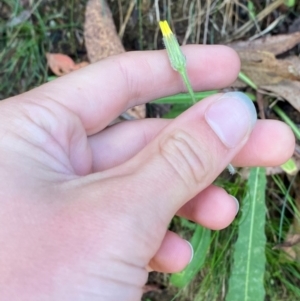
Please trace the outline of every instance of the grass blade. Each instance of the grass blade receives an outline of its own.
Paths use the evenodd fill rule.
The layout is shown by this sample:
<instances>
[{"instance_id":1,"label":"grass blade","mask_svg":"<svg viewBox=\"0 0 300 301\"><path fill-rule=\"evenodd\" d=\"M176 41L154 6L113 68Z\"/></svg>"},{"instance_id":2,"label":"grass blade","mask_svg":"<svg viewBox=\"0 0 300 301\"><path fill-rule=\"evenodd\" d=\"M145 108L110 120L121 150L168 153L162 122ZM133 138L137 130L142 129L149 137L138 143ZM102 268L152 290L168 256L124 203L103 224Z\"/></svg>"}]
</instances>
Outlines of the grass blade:
<instances>
[{"instance_id":1,"label":"grass blade","mask_svg":"<svg viewBox=\"0 0 300 301\"><path fill-rule=\"evenodd\" d=\"M178 94L167 97L161 98L154 101L153 100L154 103L165 104L191 104L191 98L190 94L186 93L180 93L182 94ZM216 90L211 90L213 91L195 92L194 94L197 102L207 97L218 93L218 91Z\"/></svg>"},{"instance_id":2,"label":"grass blade","mask_svg":"<svg viewBox=\"0 0 300 301\"><path fill-rule=\"evenodd\" d=\"M266 263L265 251L266 239L264 230L265 226L266 213L265 202L266 177L264 168L257 167L251 170L248 182L248 191L243 203L242 219L239 227L238 238L236 243L233 257L234 261L231 275L229 281L229 286L226 301L263 301L265 297L264 280L265 263Z\"/></svg>"},{"instance_id":3,"label":"grass blade","mask_svg":"<svg viewBox=\"0 0 300 301\"><path fill-rule=\"evenodd\" d=\"M184 287L189 284L202 267L205 261L206 255L210 244L211 238L211 231L201 226L197 225L196 229L191 240L192 245L194 250L194 256L192 261L182 272L173 274L170 279L170 282L175 286L180 288Z\"/></svg>"}]
</instances>

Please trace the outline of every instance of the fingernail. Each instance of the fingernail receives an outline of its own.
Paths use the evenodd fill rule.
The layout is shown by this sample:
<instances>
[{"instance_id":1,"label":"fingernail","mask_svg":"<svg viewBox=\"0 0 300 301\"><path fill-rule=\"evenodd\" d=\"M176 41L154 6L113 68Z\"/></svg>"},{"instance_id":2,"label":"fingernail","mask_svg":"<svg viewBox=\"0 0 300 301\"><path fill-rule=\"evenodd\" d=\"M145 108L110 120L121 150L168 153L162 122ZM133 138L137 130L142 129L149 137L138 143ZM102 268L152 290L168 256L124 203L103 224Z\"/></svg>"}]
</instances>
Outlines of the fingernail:
<instances>
[{"instance_id":1,"label":"fingernail","mask_svg":"<svg viewBox=\"0 0 300 301\"><path fill-rule=\"evenodd\" d=\"M250 98L243 93L239 92L230 92L226 93L208 108L205 114L205 119L212 129L223 143L229 148L233 148L240 144L250 133L256 123L257 115L254 105Z\"/></svg>"},{"instance_id":2,"label":"fingernail","mask_svg":"<svg viewBox=\"0 0 300 301\"><path fill-rule=\"evenodd\" d=\"M194 256L194 251L193 247L190 242L186 240L187 243L191 249L191 257L189 263L189 265L192 261Z\"/></svg>"},{"instance_id":3,"label":"fingernail","mask_svg":"<svg viewBox=\"0 0 300 301\"><path fill-rule=\"evenodd\" d=\"M236 204L236 214L238 214L240 205L239 206L239 201L233 196L231 194L231 196L234 200Z\"/></svg>"}]
</instances>

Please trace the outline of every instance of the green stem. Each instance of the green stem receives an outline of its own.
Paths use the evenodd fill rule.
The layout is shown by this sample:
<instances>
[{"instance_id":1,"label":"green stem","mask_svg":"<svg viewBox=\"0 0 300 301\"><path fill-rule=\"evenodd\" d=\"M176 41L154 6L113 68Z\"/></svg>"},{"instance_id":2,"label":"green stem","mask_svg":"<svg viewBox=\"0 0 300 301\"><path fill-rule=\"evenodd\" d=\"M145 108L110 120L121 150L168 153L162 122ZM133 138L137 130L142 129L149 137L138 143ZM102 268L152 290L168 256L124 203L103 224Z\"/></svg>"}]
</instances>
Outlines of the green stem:
<instances>
[{"instance_id":1,"label":"green stem","mask_svg":"<svg viewBox=\"0 0 300 301\"><path fill-rule=\"evenodd\" d=\"M276 113L285 123L289 125L297 138L298 139L300 139L300 131L296 125L281 109L276 105L272 108Z\"/></svg>"},{"instance_id":2,"label":"green stem","mask_svg":"<svg viewBox=\"0 0 300 301\"><path fill-rule=\"evenodd\" d=\"M258 90L258 88L256 84L246 75L242 72L239 72L238 78L244 82L255 90Z\"/></svg>"},{"instance_id":3,"label":"green stem","mask_svg":"<svg viewBox=\"0 0 300 301\"><path fill-rule=\"evenodd\" d=\"M177 71L180 73L183 80L189 93L194 104L196 103L196 98L193 90L189 79L187 73L186 69L182 69L184 70Z\"/></svg>"}]
</instances>

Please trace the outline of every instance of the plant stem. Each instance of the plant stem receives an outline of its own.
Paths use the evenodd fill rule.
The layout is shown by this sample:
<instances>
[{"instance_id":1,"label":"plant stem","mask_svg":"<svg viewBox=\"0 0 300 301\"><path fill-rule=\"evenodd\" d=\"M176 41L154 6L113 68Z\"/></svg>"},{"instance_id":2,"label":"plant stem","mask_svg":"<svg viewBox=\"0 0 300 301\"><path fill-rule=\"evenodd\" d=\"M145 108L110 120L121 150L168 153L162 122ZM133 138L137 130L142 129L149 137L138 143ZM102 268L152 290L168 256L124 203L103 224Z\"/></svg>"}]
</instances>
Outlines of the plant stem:
<instances>
[{"instance_id":1,"label":"plant stem","mask_svg":"<svg viewBox=\"0 0 300 301\"><path fill-rule=\"evenodd\" d=\"M196 98L193 90L189 79L187 73L186 69L183 69L178 72L180 73L183 80L188 91L194 104L196 103Z\"/></svg>"},{"instance_id":2,"label":"plant stem","mask_svg":"<svg viewBox=\"0 0 300 301\"><path fill-rule=\"evenodd\" d=\"M238 78L244 82L255 90L258 90L258 88L256 84L247 76L242 72L239 72Z\"/></svg>"},{"instance_id":3,"label":"plant stem","mask_svg":"<svg viewBox=\"0 0 300 301\"><path fill-rule=\"evenodd\" d=\"M289 125L297 138L298 139L300 139L300 131L294 122L276 105L272 108L278 116L284 121L285 121L285 123Z\"/></svg>"}]
</instances>

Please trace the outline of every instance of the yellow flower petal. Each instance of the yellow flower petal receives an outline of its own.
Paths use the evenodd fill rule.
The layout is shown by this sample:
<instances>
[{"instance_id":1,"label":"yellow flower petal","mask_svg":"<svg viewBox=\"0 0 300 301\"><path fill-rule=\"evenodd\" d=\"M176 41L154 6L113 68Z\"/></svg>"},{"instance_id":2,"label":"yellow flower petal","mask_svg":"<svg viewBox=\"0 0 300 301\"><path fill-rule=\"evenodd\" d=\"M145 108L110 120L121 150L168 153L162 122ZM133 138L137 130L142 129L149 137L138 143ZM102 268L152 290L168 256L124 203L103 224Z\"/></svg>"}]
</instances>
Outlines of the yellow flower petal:
<instances>
[{"instance_id":1,"label":"yellow flower petal","mask_svg":"<svg viewBox=\"0 0 300 301\"><path fill-rule=\"evenodd\" d=\"M161 21L159 22L160 28L164 37L167 37L173 34L171 30L167 21Z\"/></svg>"}]
</instances>

